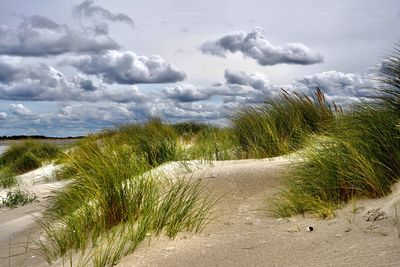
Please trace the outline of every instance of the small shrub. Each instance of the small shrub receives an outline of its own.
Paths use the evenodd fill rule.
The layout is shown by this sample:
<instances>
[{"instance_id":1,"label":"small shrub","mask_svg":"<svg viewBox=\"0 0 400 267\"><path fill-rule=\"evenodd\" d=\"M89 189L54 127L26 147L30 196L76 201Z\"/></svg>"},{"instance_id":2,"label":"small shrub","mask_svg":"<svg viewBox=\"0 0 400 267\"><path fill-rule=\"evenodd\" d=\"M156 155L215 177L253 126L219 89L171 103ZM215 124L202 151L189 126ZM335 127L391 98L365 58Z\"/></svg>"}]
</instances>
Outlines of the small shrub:
<instances>
[{"instance_id":1,"label":"small shrub","mask_svg":"<svg viewBox=\"0 0 400 267\"><path fill-rule=\"evenodd\" d=\"M1 199L0 207L16 208L18 206L23 206L31 203L37 201L37 197L35 194L31 194L23 191L19 189L16 189L12 191L8 191L6 197Z\"/></svg>"}]
</instances>

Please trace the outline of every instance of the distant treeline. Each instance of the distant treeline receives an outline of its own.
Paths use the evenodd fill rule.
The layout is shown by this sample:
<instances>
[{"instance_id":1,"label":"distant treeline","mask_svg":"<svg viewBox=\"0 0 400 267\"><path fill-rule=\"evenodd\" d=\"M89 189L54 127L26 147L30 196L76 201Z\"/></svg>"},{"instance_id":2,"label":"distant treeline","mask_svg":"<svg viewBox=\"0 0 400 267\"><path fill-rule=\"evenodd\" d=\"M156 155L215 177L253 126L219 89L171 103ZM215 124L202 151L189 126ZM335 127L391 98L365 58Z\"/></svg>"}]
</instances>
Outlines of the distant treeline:
<instances>
[{"instance_id":1,"label":"distant treeline","mask_svg":"<svg viewBox=\"0 0 400 267\"><path fill-rule=\"evenodd\" d=\"M4 136L0 136L0 140L12 140L31 139L77 139L85 137L83 136L79 136L71 137L73 136L63 137L51 137L40 135L16 135L10 136L2 135Z\"/></svg>"}]
</instances>

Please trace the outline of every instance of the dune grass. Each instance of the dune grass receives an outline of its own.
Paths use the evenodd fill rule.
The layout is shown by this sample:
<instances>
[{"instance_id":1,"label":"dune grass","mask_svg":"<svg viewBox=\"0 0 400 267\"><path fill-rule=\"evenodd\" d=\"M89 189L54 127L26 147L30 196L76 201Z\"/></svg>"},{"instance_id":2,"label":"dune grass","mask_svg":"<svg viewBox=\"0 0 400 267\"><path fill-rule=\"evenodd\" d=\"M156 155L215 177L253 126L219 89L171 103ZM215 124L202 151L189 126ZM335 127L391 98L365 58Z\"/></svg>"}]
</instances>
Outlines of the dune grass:
<instances>
[{"instance_id":1,"label":"dune grass","mask_svg":"<svg viewBox=\"0 0 400 267\"><path fill-rule=\"evenodd\" d=\"M193 138L192 144L188 150L187 153L190 159L198 159L208 161L217 160L215 161L224 160L237 159L241 157L240 153L235 136L231 129L225 128L219 128L210 126L198 132Z\"/></svg>"},{"instance_id":2,"label":"dune grass","mask_svg":"<svg viewBox=\"0 0 400 267\"><path fill-rule=\"evenodd\" d=\"M207 124L199 122L191 121L185 121L187 122L182 122L174 124L172 126L176 133L182 138L184 142L188 143L193 140L191 139L195 136L200 132L208 129L212 127Z\"/></svg>"},{"instance_id":3,"label":"dune grass","mask_svg":"<svg viewBox=\"0 0 400 267\"><path fill-rule=\"evenodd\" d=\"M289 93L283 90L283 94L270 100L258 106L252 106L241 109L232 115L231 119L233 131L241 148L248 156L258 158L279 156L297 150L303 146L305 139L311 134L317 134L323 132L328 124L334 120L339 110L333 102L331 106L326 100L320 89L317 89L313 97L309 97L295 93Z\"/></svg>"},{"instance_id":4,"label":"dune grass","mask_svg":"<svg viewBox=\"0 0 400 267\"><path fill-rule=\"evenodd\" d=\"M135 147L135 153L138 154L146 160L149 165L154 166L176 159L178 156L178 148L177 144L178 140L178 136L172 126L165 124L158 118L152 118L143 124L129 124L120 126L110 138L116 143L123 146L131 146Z\"/></svg>"},{"instance_id":5,"label":"dune grass","mask_svg":"<svg viewBox=\"0 0 400 267\"><path fill-rule=\"evenodd\" d=\"M142 125L127 125L105 135L91 137L83 141L70 153L65 156L64 165L72 179L67 186L55 194L51 205L40 222L45 233L44 239L38 241L39 252L49 263L60 257L67 257L72 252L82 252L96 266L112 266L123 256L134 251L138 244L147 237L165 234L172 239L181 231L200 231L209 220L210 210L214 204L214 200L201 182L181 179L173 179L149 172L152 168L177 157L177 136L170 126L164 124L159 120L152 120Z\"/></svg>"},{"instance_id":6,"label":"dune grass","mask_svg":"<svg viewBox=\"0 0 400 267\"><path fill-rule=\"evenodd\" d=\"M24 173L32 170L37 168L41 166L43 162L50 161L56 158L60 154L60 149L55 145L32 140L28 140L21 143L11 145L0 157L0 168L2 169L7 168L11 171L18 174Z\"/></svg>"},{"instance_id":7,"label":"dune grass","mask_svg":"<svg viewBox=\"0 0 400 267\"><path fill-rule=\"evenodd\" d=\"M382 89L377 94L374 102L357 104L353 106L353 110L340 118L340 119L322 141L317 143L305 150L303 154L304 161L300 162L289 175L288 190L282 193L277 199L273 199L270 204L270 211L277 216L283 217L310 212L322 217L332 216L336 208L345 203L354 196L364 196L372 198L382 197L390 192L392 184L396 182L400 176L400 134L399 130L400 98L400 64L399 49L386 62L380 77Z\"/></svg>"},{"instance_id":8,"label":"dune grass","mask_svg":"<svg viewBox=\"0 0 400 267\"><path fill-rule=\"evenodd\" d=\"M297 214L312 213L320 217L334 216L337 208L355 196L380 197L389 193L392 185L400 175L399 101L400 93L400 58L397 53L385 67L381 81L387 86L378 94L375 102L355 105L346 114L333 103L329 104L319 88L312 97L284 91L282 96L272 99L259 106L241 109L231 117L232 127L225 129L193 124L174 126L163 124L160 119L151 119L147 123L122 126L115 130L109 130L81 141L73 151L65 156L64 163L72 179L68 185L54 196L52 204L40 222L45 232L44 238L38 241L40 254L50 263L60 257L71 260L74 253L81 253L77 263L83 266L89 262L96 266L113 266L124 256L134 251L144 239L164 234L173 239L181 231L200 231L209 220L215 201L207 187L197 180L173 179L149 171L153 168L171 160L194 159L219 160L248 157L273 157L298 150L302 158L288 175L288 188L269 202L269 211L280 218ZM189 142L189 147L181 146L180 137Z\"/></svg>"},{"instance_id":9,"label":"dune grass","mask_svg":"<svg viewBox=\"0 0 400 267\"><path fill-rule=\"evenodd\" d=\"M11 167L2 167L4 168L0 168L0 188L8 188L14 186L16 186L18 183L16 178L16 174L9 168Z\"/></svg>"}]
</instances>

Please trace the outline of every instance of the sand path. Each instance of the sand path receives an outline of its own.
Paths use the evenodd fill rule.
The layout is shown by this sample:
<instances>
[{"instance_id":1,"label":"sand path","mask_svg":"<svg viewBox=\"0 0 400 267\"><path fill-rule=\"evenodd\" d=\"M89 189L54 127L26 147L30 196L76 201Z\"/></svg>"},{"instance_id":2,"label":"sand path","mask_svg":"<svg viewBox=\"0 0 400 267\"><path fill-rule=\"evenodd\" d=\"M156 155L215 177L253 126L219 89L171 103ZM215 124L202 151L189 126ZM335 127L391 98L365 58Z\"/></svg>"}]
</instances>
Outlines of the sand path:
<instances>
[{"instance_id":1,"label":"sand path","mask_svg":"<svg viewBox=\"0 0 400 267\"><path fill-rule=\"evenodd\" d=\"M374 206L374 201L361 201L355 204L362 210L357 214L352 213L349 207L339 212L339 217L329 220L298 217L287 220L268 217L263 210L266 206L265 197L274 195L282 185L282 174L292 165L287 159L278 158L273 160L252 160L217 162L213 168L196 172L195 177L201 177L217 193L226 194L217 207L219 216L200 234L180 234L175 241L164 238L151 241L150 245L144 244L133 254L123 259L119 266L275 266L400 266L400 243L397 232L389 215L384 215L384 219L373 222L366 222L364 213ZM391 201L389 197L381 200L378 206ZM305 229L311 225L316 230L310 233Z\"/></svg>"},{"instance_id":2,"label":"sand path","mask_svg":"<svg viewBox=\"0 0 400 267\"><path fill-rule=\"evenodd\" d=\"M17 177L19 183L22 190L36 195L38 202L13 209L3 208L0 209L0 266L45 266L45 261L34 255L32 240L29 238L32 236L38 237L40 229L34 219L40 216L42 211L44 210L52 191L60 188L64 186L67 182L52 182L48 181L58 167L51 164ZM5 197L7 190L0 190L0 197Z\"/></svg>"}]
</instances>

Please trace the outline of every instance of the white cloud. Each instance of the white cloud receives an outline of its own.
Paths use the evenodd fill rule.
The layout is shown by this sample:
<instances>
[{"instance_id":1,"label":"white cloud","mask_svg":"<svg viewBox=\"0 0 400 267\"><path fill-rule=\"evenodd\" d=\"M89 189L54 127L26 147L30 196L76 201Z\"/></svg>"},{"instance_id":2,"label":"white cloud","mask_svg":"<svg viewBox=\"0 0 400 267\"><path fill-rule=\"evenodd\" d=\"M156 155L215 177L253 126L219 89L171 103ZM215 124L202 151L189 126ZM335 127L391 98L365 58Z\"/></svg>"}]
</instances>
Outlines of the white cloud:
<instances>
[{"instance_id":1,"label":"white cloud","mask_svg":"<svg viewBox=\"0 0 400 267\"><path fill-rule=\"evenodd\" d=\"M91 0L87 0L85 1L84 1L80 4L75 6L73 10L73 14L78 17L81 18L87 18L89 17L100 18L104 20L109 20L109 21L126 23L132 27L134 26L133 20L127 15L123 13L115 13L115 14L104 8L99 6L93 5L93 1Z\"/></svg>"},{"instance_id":2,"label":"white cloud","mask_svg":"<svg viewBox=\"0 0 400 267\"><path fill-rule=\"evenodd\" d=\"M16 28L14 29L4 25L0 25L0 55L25 56L39 57L53 55L59 55L67 53L98 53L110 49L119 49L119 45L112 39L105 35L97 35L90 31L79 31L71 28L64 24L62 25L55 22L44 16L35 15L27 18Z\"/></svg>"},{"instance_id":3,"label":"white cloud","mask_svg":"<svg viewBox=\"0 0 400 267\"><path fill-rule=\"evenodd\" d=\"M8 116L7 113L3 112L0 112L0 120L5 120L7 117Z\"/></svg>"},{"instance_id":4,"label":"white cloud","mask_svg":"<svg viewBox=\"0 0 400 267\"><path fill-rule=\"evenodd\" d=\"M46 64L26 64L23 60L4 56L0 58L0 99L7 100L44 101L66 101L70 100L95 102L100 101L125 102L138 102L146 100L146 96L135 86L125 86L121 88L106 87L103 83L94 81L84 75L79 74L72 78L66 77L63 73L52 67Z\"/></svg>"},{"instance_id":5,"label":"white cloud","mask_svg":"<svg viewBox=\"0 0 400 267\"><path fill-rule=\"evenodd\" d=\"M362 99L366 100L375 96L377 92L373 89L376 88L376 82L373 81L374 74L369 72L359 73L346 73L335 71L329 71L306 76L293 82L293 87L302 90L312 92L318 87L331 99L341 104L348 104L355 100L359 101Z\"/></svg>"},{"instance_id":6,"label":"white cloud","mask_svg":"<svg viewBox=\"0 0 400 267\"><path fill-rule=\"evenodd\" d=\"M24 106L23 104L11 104L10 106L10 110L12 113L13 114L23 119L30 118L32 118L34 115L32 111Z\"/></svg>"},{"instance_id":7,"label":"white cloud","mask_svg":"<svg viewBox=\"0 0 400 267\"><path fill-rule=\"evenodd\" d=\"M128 51L123 52L111 50L102 54L82 56L66 60L63 64L69 64L85 74L96 75L102 79L107 83L131 84L142 83L170 83L184 80L187 76L184 72L179 70L174 66L157 55L149 56L139 56L132 52Z\"/></svg>"},{"instance_id":8,"label":"white cloud","mask_svg":"<svg viewBox=\"0 0 400 267\"><path fill-rule=\"evenodd\" d=\"M225 58L228 52L234 53L239 52L243 53L244 56L252 58L256 60L259 65L266 66L280 64L294 64L307 65L324 62L324 59L322 55L313 51L308 47L300 42L292 43L288 43L282 46L273 46L265 37L261 29L259 28L255 28L249 32L238 31L228 34L216 40L203 43L200 48L203 53Z\"/></svg>"}]
</instances>

